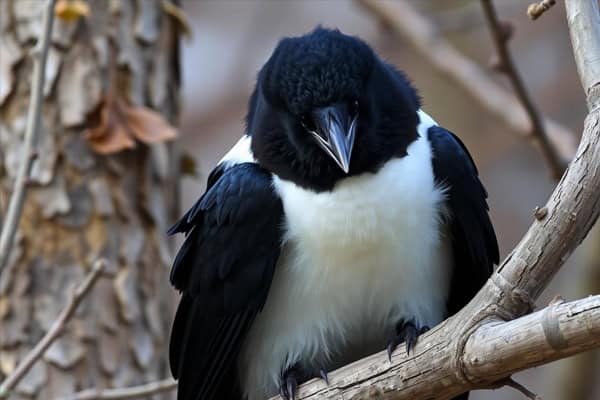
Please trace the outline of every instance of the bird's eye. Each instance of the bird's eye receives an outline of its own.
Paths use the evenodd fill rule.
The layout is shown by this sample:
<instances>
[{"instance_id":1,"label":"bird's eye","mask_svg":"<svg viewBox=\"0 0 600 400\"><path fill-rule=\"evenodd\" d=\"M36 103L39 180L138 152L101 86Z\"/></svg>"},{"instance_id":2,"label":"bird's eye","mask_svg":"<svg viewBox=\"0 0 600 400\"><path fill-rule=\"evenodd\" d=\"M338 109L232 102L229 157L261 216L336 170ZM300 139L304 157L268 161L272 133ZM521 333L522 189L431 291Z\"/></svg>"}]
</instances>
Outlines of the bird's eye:
<instances>
[{"instance_id":1,"label":"bird's eye","mask_svg":"<svg viewBox=\"0 0 600 400\"><path fill-rule=\"evenodd\" d=\"M308 131L314 131L315 129L314 123L308 113L306 113L300 115L300 122L303 127Z\"/></svg>"},{"instance_id":2,"label":"bird's eye","mask_svg":"<svg viewBox=\"0 0 600 400\"><path fill-rule=\"evenodd\" d=\"M356 100L355 99L352 103L352 110L353 116L354 116L358 115L359 109L359 102Z\"/></svg>"}]
</instances>

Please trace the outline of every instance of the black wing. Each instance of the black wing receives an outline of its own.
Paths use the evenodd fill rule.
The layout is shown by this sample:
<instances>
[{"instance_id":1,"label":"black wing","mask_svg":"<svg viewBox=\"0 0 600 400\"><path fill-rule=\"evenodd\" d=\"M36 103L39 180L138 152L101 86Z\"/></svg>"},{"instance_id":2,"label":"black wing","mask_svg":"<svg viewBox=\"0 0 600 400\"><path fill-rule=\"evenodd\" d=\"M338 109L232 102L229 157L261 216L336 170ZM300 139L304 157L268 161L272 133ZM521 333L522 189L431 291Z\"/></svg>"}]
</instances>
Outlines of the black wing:
<instances>
[{"instance_id":1,"label":"black wing","mask_svg":"<svg viewBox=\"0 0 600 400\"><path fill-rule=\"evenodd\" d=\"M447 306L449 315L454 314L470 301L486 281L493 271L493 265L499 262L499 253L495 233L488 214L487 193L479 179L477 169L465 146L458 137L441 127L436 126L429 128L428 134L433 153L433 169L437 181L447 187L447 204L450 215L449 225L454 259L454 267Z\"/></svg>"},{"instance_id":2,"label":"black wing","mask_svg":"<svg viewBox=\"0 0 600 400\"><path fill-rule=\"evenodd\" d=\"M271 174L254 163L242 163L228 169L218 168L211 174L207 191L189 211L169 230L170 234L181 232L186 233L187 237L176 257L171 272L171 283L183 293L175 318L171 334L170 351L171 370L178 383L178 400L240 399L236 362L243 341L253 320L265 302L280 251L281 227L283 212L280 199L273 191Z\"/></svg>"}]
</instances>

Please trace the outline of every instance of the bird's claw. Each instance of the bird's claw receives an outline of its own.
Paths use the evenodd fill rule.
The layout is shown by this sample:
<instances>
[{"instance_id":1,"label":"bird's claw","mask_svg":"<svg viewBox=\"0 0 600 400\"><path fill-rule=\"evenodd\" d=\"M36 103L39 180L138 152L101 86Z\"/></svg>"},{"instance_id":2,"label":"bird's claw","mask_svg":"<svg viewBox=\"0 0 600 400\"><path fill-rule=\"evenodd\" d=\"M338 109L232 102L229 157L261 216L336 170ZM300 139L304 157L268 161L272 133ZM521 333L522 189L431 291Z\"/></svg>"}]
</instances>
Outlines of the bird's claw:
<instances>
[{"instance_id":1,"label":"bird's claw","mask_svg":"<svg viewBox=\"0 0 600 400\"><path fill-rule=\"evenodd\" d=\"M280 383L280 387L279 392L282 399L287 400L295 400L295 396L298 383L296 378L292 375L288 375L283 377L282 381Z\"/></svg>"},{"instance_id":2,"label":"bird's claw","mask_svg":"<svg viewBox=\"0 0 600 400\"><path fill-rule=\"evenodd\" d=\"M427 326L418 327L414 322L410 321L406 322L401 320L396 327L396 335L389 340L387 348L388 359L391 363L391 357L393 352L400 343L404 342L407 354L410 354L410 350L413 349L417 341L418 336L428 331L430 328Z\"/></svg>"},{"instance_id":3,"label":"bird's claw","mask_svg":"<svg viewBox=\"0 0 600 400\"><path fill-rule=\"evenodd\" d=\"M303 371L298 365L294 365L289 368L283 372L280 379L280 383L279 392L282 399L287 400L295 400L296 396L297 389L299 384L306 380L306 375Z\"/></svg>"},{"instance_id":4,"label":"bird's claw","mask_svg":"<svg viewBox=\"0 0 600 400\"><path fill-rule=\"evenodd\" d=\"M295 400L298 386L302 383L309 379L316 377L313 373L308 373L296 364L283 372L280 379L279 393L283 400ZM329 385L328 372L322 368L318 372L320 377L324 380L327 385Z\"/></svg>"},{"instance_id":5,"label":"bird's claw","mask_svg":"<svg viewBox=\"0 0 600 400\"><path fill-rule=\"evenodd\" d=\"M328 374L326 370L322 369L320 369L319 372L320 377L325 381L326 385L330 385L329 384Z\"/></svg>"}]
</instances>

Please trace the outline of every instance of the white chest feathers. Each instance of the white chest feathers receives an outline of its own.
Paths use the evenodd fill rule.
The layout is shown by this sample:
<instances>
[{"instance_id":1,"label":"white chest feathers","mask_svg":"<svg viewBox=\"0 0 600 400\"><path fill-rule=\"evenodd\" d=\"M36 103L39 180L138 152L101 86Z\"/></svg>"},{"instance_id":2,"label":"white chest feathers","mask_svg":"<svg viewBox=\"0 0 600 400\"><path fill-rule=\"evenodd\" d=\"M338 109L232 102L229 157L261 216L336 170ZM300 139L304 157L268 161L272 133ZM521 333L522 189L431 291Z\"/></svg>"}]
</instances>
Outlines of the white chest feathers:
<instances>
[{"instance_id":1,"label":"white chest feathers","mask_svg":"<svg viewBox=\"0 0 600 400\"><path fill-rule=\"evenodd\" d=\"M250 400L262 398L277 390L277 379L283 370L297 363L311 367L333 365L340 360L348 361L349 355L343 353L369 342L379 342L379 351L384 348L386 339L400 319L413 319L420 324L432 326L440 322L444 316L451 262L449 242L442 232L444 192L435 185L431 162L431 152L426 131L408 149L408 156L390 161L375 174L369 173L343 180L330 192L316 193L276 178L275 189L283 201L286 224L284 247L265 306L253 325L246 342L240 366L244 385Z\"/></svg>"}]
</instances>

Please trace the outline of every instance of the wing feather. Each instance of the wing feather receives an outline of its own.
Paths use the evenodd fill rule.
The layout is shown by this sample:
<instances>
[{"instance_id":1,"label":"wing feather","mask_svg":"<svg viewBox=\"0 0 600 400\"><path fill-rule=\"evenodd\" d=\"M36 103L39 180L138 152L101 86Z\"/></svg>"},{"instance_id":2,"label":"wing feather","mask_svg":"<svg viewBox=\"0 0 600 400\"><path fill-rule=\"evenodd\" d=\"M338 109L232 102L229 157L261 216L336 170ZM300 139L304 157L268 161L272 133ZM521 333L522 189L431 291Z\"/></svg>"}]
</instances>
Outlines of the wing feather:
<instances>
[{"instance_id":1,"label":"wing feather","mask_svg":"<svg viewBox=\"0 0 600 400\"><path fill-rule=\"evenodd\" d=\"M451 236L454 260L454 268L447 307L450 316L465 306L483 285L493 271L493 265L499 262L499 252L495 233L488 214L487 193L478 176L478 172L471 156L459 138L445 129L438 126L431 126L427 132L433 150L433 170L438 183L447 187L447 204L450 214L448 223Z\"/></svg>"},{"instance_id":2,"label":"wing feather","mask_svg":"<svg viewBox=\"0 0 600 400\"><path fill-rule=\"evenodd\" d=\"M272 188L272 175L254 163L243 163L224 168L219 166L211 175L207 191L185 215L170 229L170 233L185 232L186 238L174 261L170 276L172 284L183 293L173 325L170 347L170 364L173 375L179 380L178 400L240 399L236 373L237 356L253 320L264 304L269 289L280 250L283 211L281 201Z\"/></svg>"}]
</instances>

